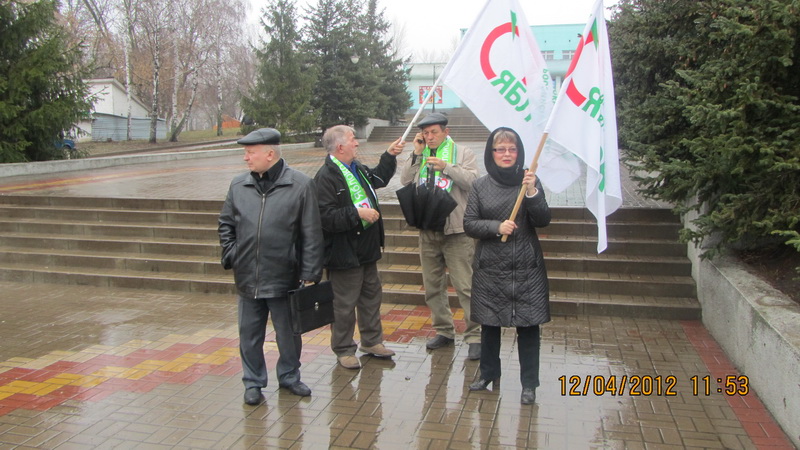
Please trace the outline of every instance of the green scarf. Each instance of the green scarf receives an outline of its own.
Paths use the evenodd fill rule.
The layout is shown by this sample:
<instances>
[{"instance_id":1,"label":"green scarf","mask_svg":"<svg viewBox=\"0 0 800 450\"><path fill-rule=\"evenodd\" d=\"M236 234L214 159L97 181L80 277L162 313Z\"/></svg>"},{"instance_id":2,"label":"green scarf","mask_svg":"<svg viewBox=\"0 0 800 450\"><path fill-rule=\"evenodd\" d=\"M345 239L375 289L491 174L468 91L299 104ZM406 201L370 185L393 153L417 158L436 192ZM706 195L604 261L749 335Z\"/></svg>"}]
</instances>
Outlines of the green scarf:
<instances>
[{"instance_id":1,"label":"green scarf","mask_svg":"<svg viewBox=\"0 0 800 450\"><path fill-rule=\"evenodd\" d=\"M437 149L437 156L453 166L455 162L457 150L455 142L448 136ZM421 165L419 183L420 185L426 182L428 174L428 166L426 162L431 153L431 149L427 146L423 149ZM451 191L453 183L451 179L441 174L440 170L434 173L436 186L446 190L447 192Z\"/></svg>"},{"instance_id":2,"label":"green scarf","mask_svg":"<svg viewBox=\"0 0 800 450\"><path fill-rule=\"evenodd\" d=\"M346 181L353 203L356 208L373 208L372 203L364 188L361 185L356 177L350 169L332 155L329 156L339 168ZM372 190L371 184L363 172L359 171L360 176L362 177L370 188ZM366 229L372 225L372 224L362 218L361 220L363 228ZM377 203L377 197L373 190L373 195Z\"/></svg>"}]
</instances>

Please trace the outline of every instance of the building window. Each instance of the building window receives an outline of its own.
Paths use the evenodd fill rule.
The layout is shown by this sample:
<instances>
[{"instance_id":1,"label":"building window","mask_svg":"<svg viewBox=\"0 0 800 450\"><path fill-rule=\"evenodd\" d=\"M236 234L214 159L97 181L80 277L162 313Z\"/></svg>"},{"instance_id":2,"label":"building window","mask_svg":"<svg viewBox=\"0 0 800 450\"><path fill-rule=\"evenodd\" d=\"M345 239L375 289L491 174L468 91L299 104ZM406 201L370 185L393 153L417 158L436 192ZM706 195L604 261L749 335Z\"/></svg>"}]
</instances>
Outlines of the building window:
<instances>
[{"instance_id":1,"label":"building window","mask_svg":"<svg viewBox=\"0 0 800 450\"><path fill-rule=\"evenodd\" d=\"M543 58L547 61L554 60L554 51L550 50L546 50L548 51L542 51Z\"/></svg>"},{"instance_id":2,"label":"building window","mask_svg":"<svg viewBox=\"0 0 800 450\"><path fill-rule=\"evenodd\" d=\"M575 53L575 50L563 50L562 53L562 59L570 60L574 57Z\"/></svg>"}]
</instances>

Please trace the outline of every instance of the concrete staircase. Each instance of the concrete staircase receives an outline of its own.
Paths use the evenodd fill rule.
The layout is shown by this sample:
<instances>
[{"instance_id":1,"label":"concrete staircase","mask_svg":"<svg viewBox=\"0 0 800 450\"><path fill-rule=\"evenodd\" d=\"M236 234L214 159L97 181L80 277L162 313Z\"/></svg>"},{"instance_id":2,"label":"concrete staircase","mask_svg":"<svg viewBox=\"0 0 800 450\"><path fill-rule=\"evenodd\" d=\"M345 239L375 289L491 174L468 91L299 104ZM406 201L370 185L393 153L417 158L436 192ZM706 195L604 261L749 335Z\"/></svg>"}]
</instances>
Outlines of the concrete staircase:
<instances>
[{"instance_id":1,"label":"concrete staircase","mask_svg":"<svg viewBox=\"0 0 800 450\"><path fill-rule=\"evenodd\" d=\"M482 125L454 125L450 127L450 135L456 143L463 142L486 142L491 132ZM374 128L367 140L371 142L391 142L400 137L405 132L406 126L380 126ZM418 130L414 128L409 134L405 140L410 143Z\"/></svg>"},{"instance_id":2,"label":"concrete staircase","mask_svg":"<svg viewBox=\"0 0 800 450\"><path fill-rule=\"evenodd\" d=\"M0 280L32 283L78 284L126 288L140 288L203 293L234 293L232 274L223 270L219 263L220 250L216 230L221 201L129 199L0 195ZM684 319L699 319L700 311L684 245L676 242L680 223L668 210L638 209L620 210L609 218L609 249L601 255L596 254L596 228L589 212L576 208L554 208L554 222L540 232L550 279L553 313L564 315L587 314ZM417 232L406 225L397 205L383 204L386 233L386 250L380 263L385 302L424 305ZM455 294L450 292L451 304L457 306Z\"/></svg>"},{"instance_id":3,"label":"concrete staircase","mask_svg":"<svg viewBox=\"0 0 800 450\"><path fill-rule=\"evenodd\" d=\"M448 125L451 137L457 142L486 142L489 136L490 132L477 118L468 108L455 108L453 109L437 109L437 112L444 114L448 117ZM391 142L403 135L408 124L400 126L389 126L375 127L367 139L371 142ZM410 142L419 129L413 127L406 140ZM406 116L406 122L412 121L415 111L410 111ZM423 117L431 112L428 108L422 115Z\"/></svg>"}]
</instances>

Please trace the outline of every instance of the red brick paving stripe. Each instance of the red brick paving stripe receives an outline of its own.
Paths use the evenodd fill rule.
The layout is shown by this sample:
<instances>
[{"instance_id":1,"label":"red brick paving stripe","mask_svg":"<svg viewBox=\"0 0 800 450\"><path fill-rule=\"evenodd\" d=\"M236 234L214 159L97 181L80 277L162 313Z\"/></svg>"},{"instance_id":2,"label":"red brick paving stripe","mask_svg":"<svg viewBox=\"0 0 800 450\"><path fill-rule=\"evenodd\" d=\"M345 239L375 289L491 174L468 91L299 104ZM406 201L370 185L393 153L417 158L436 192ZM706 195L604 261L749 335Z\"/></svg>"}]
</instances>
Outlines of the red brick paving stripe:
<instances>
[{"instance_id":1,"label":"red brick paving stripe","mask_svg":"<svg viewBox=\"0 0 800 450\"><path fill-rule=\"evenodd\" d=\"M54 377L63 372L56 372L48 370L36 370L16 379L22 381L41 383L49 379Z\"/></svg>"},{"instance_id":2,"label":"red brick paving stripe","mask_svg":"<svg viewBox=\"0 0 800 450\"><path fill-rule=\"evenodd\" d=\"M38 395L15 393L0 400L0 417L16 409L37 410L47 410L70 399L81 401L100 401L115 392L122 391L140 393L147 393L164 383L191 384L207 374L229 376L234 376L241 371L241 364L238 357L229 357L223 364L192 363L180 372L172 372L156 370L138 379L117 378L104 376L98 384L89 387L64 385L44 395ZM44 369L12 368L0 374L0 387L17 381L46 384L47 380L66 374L87 376L110 367L118 367L131 368L147 360L164 360L173 361L187 353L210 354L231 343L230 339L213 338L199 345L189 344L176 344L163 351L137 350L126 356L99 354L82 363L59 361L49 365ZM321 353L322 346L309 346L313 353ZM199 353L200 349L212 350L208 353Z\"/></svg>"},{"instance_id":3,"label":"red brick paving stripe","mask_svg":"<svg viewBox=\"0 0 800 450\"><path fill-rule=\"evenodd\" d=\"M65 400L75 397L85 389L77 386L63 386L57 390L52 392L48 394L48 396L58 398Z\"/></svg>"},{"instance_id":4,"label":"red brick paving stripe","mask_svg":"<svg viewBox=\"0 0 800 450\"><path fill-rule=\"evenodd\" d=\"M785 449L795 449L791 442L760 400L752 387L746 397L725 395L726 400L750 438L758 448ZM700 321L680 321L687 337L709 370L709 374L713 379L725 377L731 375L740 375L717 342Z\"/></svg>"},{"instance_id":5,"label":"red brick paving stripe","mask_svg":"<svg viewBox=\"0 0 800 450\"><path fill-rule=\"evenodd\" d=\"M45 367L45 370L48 370L60 373L69 372L73 370L79 363L75 362L67 361L59 361Z\"/></svg>"},{"instance_id":6,"label":"red brick paving stripe","mask_svg":"<svg viewBox=\"0 0 800 450\"><path fill-rule=\"evenodd\" d=\"M16 380L23 380L27 376L28 376L36 371L31 369L13 368L1 373L0 374L0 385L4 385Z\"/></svg>"}]
</instances>

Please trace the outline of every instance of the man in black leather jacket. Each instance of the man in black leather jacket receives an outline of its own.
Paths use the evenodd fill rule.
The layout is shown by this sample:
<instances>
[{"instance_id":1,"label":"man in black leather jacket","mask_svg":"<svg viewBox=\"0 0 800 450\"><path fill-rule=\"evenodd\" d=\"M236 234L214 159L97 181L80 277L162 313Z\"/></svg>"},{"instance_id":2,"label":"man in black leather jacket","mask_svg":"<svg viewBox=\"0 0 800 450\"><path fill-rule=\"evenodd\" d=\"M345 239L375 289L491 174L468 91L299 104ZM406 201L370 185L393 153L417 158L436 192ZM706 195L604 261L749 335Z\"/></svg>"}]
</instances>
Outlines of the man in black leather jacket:
<instances>
[{"instance_id":1,"label":"man in black leather jacket","mask_svg":"<svg viewBox=\"0 0 800 450\"><path fill-rule=\"evenodd\" d=\"M312 392L300 379L301 335L293 335L288 297L288 291L297 287L300 282L315 283L321 279L323 251L323 242L315 184L308 176L289 167L281 157L279 131L269 128L262 128L251 133L237 142L245 148L244 158L250 171L233 178L219 218L219 233L222 250L222 264L225 269L233 269L238 295L238 319L243 376L245 388L244 402L252 406L262 401L261 389L267 385L267 373L263 349L268 316L271 312L279 354L276 370L279 385L300 396L308 396Z\"/></svg>"},{"instance_id":2,"label":"man in black leather jacket","mask_svg":"<svg viewBox=\"0 0 800 450\"><path fill-rule=\"evenodd\" d=\"M334 322L332 326L331 346L341 366L350 369L360 369L360 362L355 356L356 349L373 356L390 358L394 352L383 345L383 331L380 316L382 289L377 267L384 241L384 230L375 189L386 186L396 170L396 156L401 153L404 145L399 138L384 152L377 167L370 169L356 160L358 144L352 128L340 124L325 131L322 141L328 155L315 177L318 192L320 213L325 240L325 264L334 292ZM361 338L360 349L353 338L357 319Z\"/></svg>"}]
</instances>

